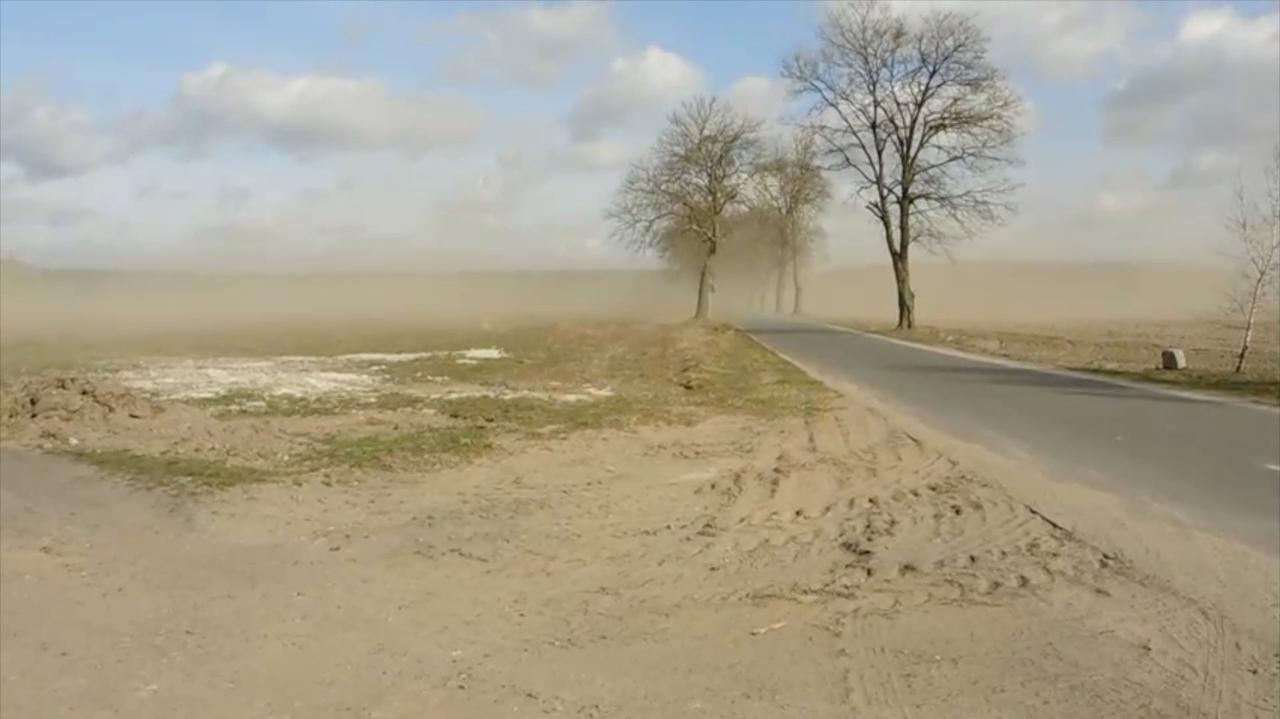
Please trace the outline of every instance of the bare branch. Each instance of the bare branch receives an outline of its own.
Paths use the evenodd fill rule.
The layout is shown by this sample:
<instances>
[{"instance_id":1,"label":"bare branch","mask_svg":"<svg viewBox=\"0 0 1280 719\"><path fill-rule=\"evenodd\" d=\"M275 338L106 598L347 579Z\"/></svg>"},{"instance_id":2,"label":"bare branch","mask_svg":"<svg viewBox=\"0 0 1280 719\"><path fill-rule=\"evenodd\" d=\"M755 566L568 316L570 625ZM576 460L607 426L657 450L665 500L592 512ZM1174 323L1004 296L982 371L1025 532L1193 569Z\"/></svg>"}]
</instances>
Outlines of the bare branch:
<instances>
[{"instance_id":1,"label":"bare branch","mask_svg":"<svg viewBox=\"0 0 1280 719\"><path fill-rule=\"evenodd\" d=\"M667 261L695 262L701 271L698 316L705 315L711 258L718 252L725 236L723 224L728 215L747 207L747 187L758 156L760 122L736 112L713 97L695 97L669 116L667 125L647 157L631 166L606 216L614 224L614 238L635 251L655 253Z\"/></svg>"},{"instance_id":2,"label":"bare branch","mask_svg":"<svg viewBox=\"0 0 1280 719\"><path fill-rule=\"evenodd\" d=\"M939 246L998 223L1013 209L1010 199L1017 186L1002 174L1017 162L1014 152L1022 109L1022 100L987 54L987 39L969 16L936 10L912 21L894 13L880 0L855 0L830 8L820 30L818 50L796 54L784 63L783 71L795 94L811 101L802 123L820 145L825 168L850 173L870 213L880 223L899 287L900 326L910 326L914 320L914 303L909 284L908 258L911 245Z\"/></svg>"},{"instance_id":3,"label":"bare branch","mask_svg":"<svg viewBox=\"0 0 1280 719\"><path fill-rule=\"evenodd\" d=\"M1227 298L1231 309L1241 323L1242 336L1235 371L1243 371L1251 343L1253 330L1261 308L1280 291L1277 284L1280 279L1280 143L1273 149L1270 162L1264 172L1264 186L1261 199L1252 197L1242 176L1237 178L1233 188L1232 203L1225 222L1233 248L1232 255L1238 266L1239 275Z\"/></svg>"}]
</instances>

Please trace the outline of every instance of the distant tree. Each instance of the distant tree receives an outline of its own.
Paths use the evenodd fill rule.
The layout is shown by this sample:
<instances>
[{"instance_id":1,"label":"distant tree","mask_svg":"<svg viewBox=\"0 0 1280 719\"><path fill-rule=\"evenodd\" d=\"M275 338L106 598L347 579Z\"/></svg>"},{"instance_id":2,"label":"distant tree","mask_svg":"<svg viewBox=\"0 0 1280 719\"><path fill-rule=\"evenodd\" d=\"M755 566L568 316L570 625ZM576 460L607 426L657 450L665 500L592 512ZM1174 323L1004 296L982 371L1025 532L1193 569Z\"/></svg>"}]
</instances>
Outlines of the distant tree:
<instances>
[{"instance_id":1,"label":"distant tree","mask_svg":"<svg viewBox=\"0 0 1280 719\"><path fill-rule=\"evenodd\" d=\"M764 310L769 285L776 275L780 260L779 238L780 234L778 215L767 208L757 206L753 199L745 211L735 212L726 218L724 225L726 241L725 248L717 257L715 271L736 279L740 287L744 285L755 300L755 309Z\"/></svg>"},{"instance_id":2,"label":"distant tree","mask_svg":"<svg viewBox=\"0 0 1280 719\"><path fill-rule=\"evenodd\" d=\"M746 209L748 184L758 157L760 122L739 113L713 97L695 97L668 116L668 123L647 157L631 165L606 216L614 223L614 237L636 251L655 253L663 257L688 257L697 265L698 287L694 318L703 319L709 312L709 296L713 289L712 262L726 237L725 221L732 213Z\"/></svg>"},{"instance_id":3,"label":"distant tree","mask_svg":"<svg viewBox=\"0 0 1280 719\"><path fill-rule=\"evenodd\" d=\"M1264 173L1264 189L1262 198L1252 197L1242 178L1237 178L1231 208L1228 214L1227 225L1233 250L1231 254L1238 266L1239 275L1229 294L1229 309L1242 325L1241 343L1237 355L1235 373L1243 372L1251 344L1259 309L1278 292L1277 283L1280 278L1280 143L1273 150L1270 162Z\"/></svg>"},{"instance_id":4,"label":"distant tree","mask_svg":"<svg viewBox=\"0 0 1280 719\"><path fill-rule=\"evenodd\" d=\"M855 180L857 192L881 227L897 287L899 329L915 325L915 298L910 279L910 250L916 244L937 245L1000 221L1012 208L1008 201L1016 186L1002 175L1016 160L1013 152L1023 108L1020 96L988 57L987 39L968 16L936 9L914 20L895 14L880 0L858 0L830 8L819 30L819 46L815 51L798 53L785 61L783 71L796 94L811 100L804 124L817 137L827 169L847 172Z\"/></svg>"},{"instance_id":5,"label":"distant tree","mask_svg":"<svg viewBox=\"0 0 1280 719\"><path fill-rule=\"evenodd\" d=\"M822 235L817 217L830 197L830 188L820 166L814 137L808 132L799 132L789 142L775 147L765 154L758 166L753 183L753 205L772 220L768 224L773 252L773 268L775 273L775 312L784 312L784 295L787 270L790 269L793 290L792 313L799 315L802 310L801 264L807 260Z\"/></svg>"}]
</instances>

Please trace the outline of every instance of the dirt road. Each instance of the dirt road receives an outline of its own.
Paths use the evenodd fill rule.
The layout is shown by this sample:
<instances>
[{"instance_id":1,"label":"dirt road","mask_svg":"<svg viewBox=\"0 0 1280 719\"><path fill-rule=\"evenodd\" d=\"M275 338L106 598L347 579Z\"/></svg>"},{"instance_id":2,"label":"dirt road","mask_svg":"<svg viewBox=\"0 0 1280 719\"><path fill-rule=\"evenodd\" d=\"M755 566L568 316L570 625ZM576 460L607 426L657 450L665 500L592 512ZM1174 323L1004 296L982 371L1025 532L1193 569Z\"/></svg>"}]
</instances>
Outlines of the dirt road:
<instances>
[{"instance_id":1,"label":"dirt road","mask_svg":"<svg viewBox=\"0 0 1280 719\"><path fill-rule=\"evenodd\" d=\"M1137 569L1124 557L1067 532L981 474L865 405L851 404L836 412L763 429L748 420L715 419L692 428L582 433L433 474L355 475L347 484L260 484L199 500L174 500L136 490L59 459L9 449L0 454L0 710L12 717L441 717L550 716L609 717L1239 717L1275 715L1277 638L1264 610L1242 620ZM1242 574L1237 589L1274 608L1274 577Z\"/></svg>"}]
</instances>

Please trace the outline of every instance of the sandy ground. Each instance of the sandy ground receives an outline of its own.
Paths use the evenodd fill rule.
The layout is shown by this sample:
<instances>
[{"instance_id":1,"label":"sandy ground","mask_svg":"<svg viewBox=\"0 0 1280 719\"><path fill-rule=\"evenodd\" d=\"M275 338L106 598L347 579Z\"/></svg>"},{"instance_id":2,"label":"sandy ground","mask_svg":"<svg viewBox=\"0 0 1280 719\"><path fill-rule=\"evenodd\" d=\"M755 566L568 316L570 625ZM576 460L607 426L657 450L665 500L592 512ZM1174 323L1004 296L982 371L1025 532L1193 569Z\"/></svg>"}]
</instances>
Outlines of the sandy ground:
<instances>
[{"instance_id":1,"label":"sandy ground","mask_svg":"<svg viewBox=\"0 0 1280 719\"><path fill-rule=\"evenodd\" d=\"M1232 592L1266 606L1249 614L1185 591L1120 553L1060 528L1038 507L992 478L878 410L855 400L833 413L767 427L725 417L690 428L583 433L434 474L369 475L340 486L267 484L181 502L137 491L59 459L6 450L0 480L0 709L7 716L491 717L495 716L1224 717L1274 716L1277 709L1276 583L1272 560L1233 564Z\"/></svg>"},{"instance_id":2,"label":"sandy ground","mask_svg":"<svg viewBox=\"0 0 1280 719\"><path fill-rule=\"evenodd\" d=\"M332 416L248 417L223 425L196 407L88 403L98 423L32 425L0 454L0 715L18 717L483 717L533 715L592 717L1274 717L1280 659L1280 562L1092 494L1040 480L1018 465L951 442L861 397L855 387L836 411L771 423L725 415L694 426L582 432L553 440L520 439L469 464L433 471L339 470L190 497L148 492L67 460L31 453L31 444L127 446L270 466L287 464L319 434L433 426L443 419L418 409L360 408ZM152 350L222 362L173 366L135 380L186 387L229 376L259 391L254 354L423 351L414 338L369 345L366 334L405 321L446 317L479 326L518 305L531 315L606 314L682 315L690 309L668 279L637 273L464 277L188 277L56 273L31 275L0 281L0 370L22 373L58 360L112 357L126 337L129 357ZM1182 268L1073 267L932 269L919 267L921 321L952 316L1010 320L1185 316L1214 310L1213 272ZM893 305L888 272L879 267L813 277L811 312L885 318ZM589 368L544 391L586 395L605 387ZM320 368L365 390L362 359ZM737 310L729 282L715 297L717 312ZM448 362L447 374L493 366Z\"/></svg>"}]
</instances>

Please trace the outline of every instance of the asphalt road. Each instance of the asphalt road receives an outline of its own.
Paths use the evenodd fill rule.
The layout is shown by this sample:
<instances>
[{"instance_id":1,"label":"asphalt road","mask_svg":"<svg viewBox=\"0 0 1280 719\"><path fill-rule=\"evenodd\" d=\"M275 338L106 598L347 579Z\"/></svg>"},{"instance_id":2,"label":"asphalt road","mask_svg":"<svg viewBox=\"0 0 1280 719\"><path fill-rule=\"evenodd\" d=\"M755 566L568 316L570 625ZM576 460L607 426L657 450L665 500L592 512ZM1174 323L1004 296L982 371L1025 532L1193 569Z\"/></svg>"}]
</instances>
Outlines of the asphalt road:
<instances>
[{"instance_id":1,"label":"asphalt road","mask_svg":"<svg viewBox=\"0 0 1280 719\"><path fill-rule=\"evenodd\" d=\"M817 372L850 382L943 432L998 452L1033 460L1052 479L1082 482L1128 498L1153 501L1210 530L1240 539L1272 554L1280 554L1280 413L1270 408L1207 398L946 353L881 337L813 324L777 319L753 319L739 324L764 344Z\"/></svg>"}]
</instances>

